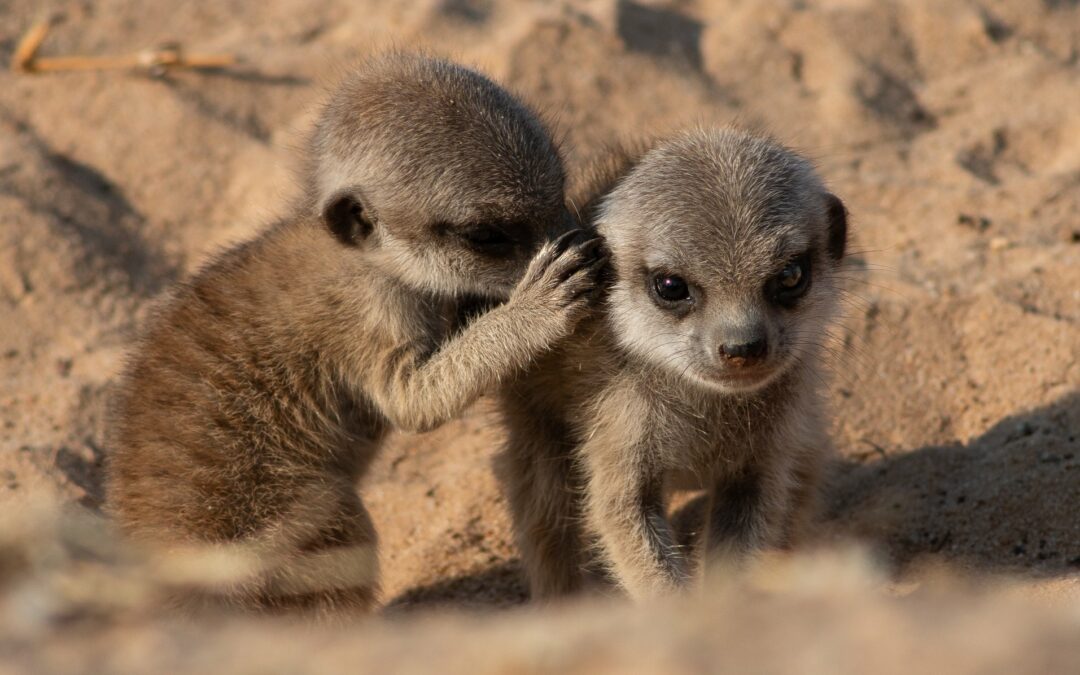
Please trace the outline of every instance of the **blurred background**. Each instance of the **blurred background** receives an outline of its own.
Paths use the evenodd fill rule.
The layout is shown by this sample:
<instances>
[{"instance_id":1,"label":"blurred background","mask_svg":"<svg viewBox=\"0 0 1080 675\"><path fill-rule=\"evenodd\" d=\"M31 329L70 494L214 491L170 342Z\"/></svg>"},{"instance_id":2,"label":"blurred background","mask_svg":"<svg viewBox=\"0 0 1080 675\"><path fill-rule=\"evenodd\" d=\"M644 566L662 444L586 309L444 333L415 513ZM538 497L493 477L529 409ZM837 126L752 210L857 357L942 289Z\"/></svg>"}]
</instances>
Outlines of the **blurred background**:
<instances>
[{"instance_id":1,"label":"blurred background","mask_svg":"<svg viewBox=\"0 0 1080 675\"><path fill-rule=\"evenodd\" d=\"M237 63L214 71L174 70L155 78L139 72L0 73L0 509L22 523L19 508L39 500L101 511L105 408L122 361L155 297L225 245L244 239L287 209L297 190L293 174L315 106L349 64L381 49L422 47L482 69L541 109L560 137L570 174L611 141L654 137L690 124L735 124L765 131L811 157L851 211L855 250L832 390L837 455L826 501L822 546L855 540L872 552L886 583L920 585L924 570L946 568L963 580L1003 575L1022 583L1023 595L1076 604L1080 587L1080 3L1068 0L798 0L376 1L287 0L161 3L132 0L5 0L0 3L0 62L10 62L24 33L45 16L52 20L38 57L124 55L174 41L190 54L232 55ZM483 402L466 419L424 436L398 436L362 489L380 529L385 601L391 614L435 607L493 609L524 603L526 589L490 464L500 436ZM843 622L857 607L840 604L835 649L857 648ZM8 592L0 617L25 617L29 606ZM1023 654L1024 636L1005 630L1001 648ZM519 634L561 634L538 617ZM925 628L905 613L915 645ZM767 610L746 625L772 625Z\"/></svg>"}]
</instances>

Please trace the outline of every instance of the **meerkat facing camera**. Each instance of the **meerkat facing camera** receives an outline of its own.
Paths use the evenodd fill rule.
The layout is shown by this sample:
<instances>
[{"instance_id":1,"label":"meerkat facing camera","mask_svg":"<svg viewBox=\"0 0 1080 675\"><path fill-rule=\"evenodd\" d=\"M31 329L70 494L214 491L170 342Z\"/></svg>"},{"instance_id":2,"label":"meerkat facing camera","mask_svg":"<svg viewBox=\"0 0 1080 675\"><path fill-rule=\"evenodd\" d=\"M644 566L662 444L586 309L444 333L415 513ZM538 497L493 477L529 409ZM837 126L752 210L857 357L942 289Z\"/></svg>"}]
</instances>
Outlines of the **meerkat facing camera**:
<instances>
[{"instance_id":1,"label":"meerkat facing camera","mask_svg":"<svg viewBox=\"0 0 1080 675\"><path fill-rule=\"evenodd\" d=\"M501 393L509 435L500 468L534 598L549 598L578 590L595 551L608 572L633 598L643 598L685 587L691 578L691 558L678 544L666 516L665 496L671 488L706 488L708 504L702 534L705 562L734 558L791 542L812 509L828 441L823 389L826 332L837 311L847 234L846 210L841 201L825 189L808 161L770 140L733 130L696 130L659 143L640 156L611 157L591 180L594 187L615 186L587 209L612 252L614 277L603 313L582 322L574 333Z\"/></svg>"},{"instance_id":2,"label":"meerkat facing camera","mask_svg":"<svg viewBox=\"0 0 1080 675\"><path fill-rule=\"evenodd\" d=\"M564 207L564 176L558 151L538 117L503 89L474 71L427 56L393 53L373 59L346 79L322 110L309 150L309 198L296 212L252 241L229 250L181 287L152 321L127 370L115 408L108 471L108 506L125 532L158 553L233 544L250 554L253 572L210 597L240 608L301 608L318 612L370 606L377 592L376 535L355 487L389 430L425 431L454 417L486 390L517 372L571 330L588 305L596 270L605 264L597 241L573 243L572 220ZM465 296L506 301L461 327L459 304Z\"/></svg>"}]
</instances>

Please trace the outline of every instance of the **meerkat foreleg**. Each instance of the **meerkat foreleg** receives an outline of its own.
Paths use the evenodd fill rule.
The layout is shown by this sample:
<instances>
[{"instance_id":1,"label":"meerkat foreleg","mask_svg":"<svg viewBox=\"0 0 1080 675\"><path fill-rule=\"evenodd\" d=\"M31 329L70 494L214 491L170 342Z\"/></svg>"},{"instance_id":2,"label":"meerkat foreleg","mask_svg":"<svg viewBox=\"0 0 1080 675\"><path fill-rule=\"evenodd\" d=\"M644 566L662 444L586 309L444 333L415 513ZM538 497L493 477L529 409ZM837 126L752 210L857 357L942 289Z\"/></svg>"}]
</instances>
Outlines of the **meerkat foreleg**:
<instances>
[{"instance_id":1,"label":"meerkat foreleg","mask_svg":"<svg viewBox=\"0 0 1080 675\"><path fill-rule=\"evenodd\" d=\"M616 579L633 598L641 600L683 588L689 579L686 558L666 517L663 490L663 476L652 460L658 452L650 431L647 410L622 397L611 397L600 402L601 412L597 417L607 422L601 427L594 429L581 448L587 483L585 509L590 528L598 535L602 550Z\"/></svg>"},{"instance_id":2,"label":"meerkat foreleg","mask_svg":"<svg viewBox=\"0 0 1080 675\"><path fill-rule=\"evenodd\" d=\"M765 549L782 543L789 514L792 492L791 464L778 461L777 465L751 464L733 475L727 475L715 481L709 492L704 535L703 573L706 577L722 565L739 565L749 557Z\"/></svg>"},{"instance_id":3,"label":"meerkat foreleg","mask_svg":"<svg viewBox=\"0 0 1080 675\"><path fill-rule=\"evenodd\" d=\"M689 579L686 559L666 518L662 496L662 482L643 471L637 471L631 476L605 475L603 471L592 471L586 510L589 522L598 534L605 555L618 582L633 599L645 599L676 591L686 586Z\"/></svg>"},{"instance_id":4,"label":"meerkat foreleg","mask_svg":"<svg viewBox=\"0 0 1080 675\"><path fill-rule=\"evenodd\" d=\"M587 309L597 273L606 262L600 239L593 239L579 245L569 245L578 232L568 232L557 240L544 246L536 256L507 303L481 315L429 356L419 345L405 345L390 356L377 370L370 392L375 402L397 428L409 431L429 430L457 416L483 393L526 366L531 360L569 333Z\"/></svg>"}]
</instances>

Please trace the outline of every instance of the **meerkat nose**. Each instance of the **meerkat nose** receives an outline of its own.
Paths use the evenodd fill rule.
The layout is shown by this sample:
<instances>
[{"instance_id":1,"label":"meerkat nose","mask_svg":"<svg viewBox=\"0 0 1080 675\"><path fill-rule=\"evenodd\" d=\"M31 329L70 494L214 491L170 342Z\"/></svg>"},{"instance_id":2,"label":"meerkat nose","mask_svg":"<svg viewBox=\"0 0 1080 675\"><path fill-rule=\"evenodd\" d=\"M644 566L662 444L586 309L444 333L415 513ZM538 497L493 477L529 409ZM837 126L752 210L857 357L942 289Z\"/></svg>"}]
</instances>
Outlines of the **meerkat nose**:
<instances>
[{"instance_id":1,"label":"meerkat nose","mask_svg":"<svg viewBox=\"0 0 1080 675\"><path fill-rule=\"evenodd\" d=\"M754 363L758 361L764 357L767 351L767 341L763 336L751 341L735 344L722 344L720 347L720 353L727 361L731 365L735 367L740 367Z\"/></svg>"}]
</instances>

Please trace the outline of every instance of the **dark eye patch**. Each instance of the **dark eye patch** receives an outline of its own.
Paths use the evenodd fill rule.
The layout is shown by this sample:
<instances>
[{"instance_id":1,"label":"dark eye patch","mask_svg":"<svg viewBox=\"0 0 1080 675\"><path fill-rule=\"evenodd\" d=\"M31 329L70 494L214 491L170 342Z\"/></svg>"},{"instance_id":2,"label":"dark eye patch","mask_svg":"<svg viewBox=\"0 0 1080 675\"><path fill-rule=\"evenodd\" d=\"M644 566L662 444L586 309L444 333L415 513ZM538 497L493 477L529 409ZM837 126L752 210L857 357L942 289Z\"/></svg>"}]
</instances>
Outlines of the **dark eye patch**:
<instances>
[{"instance_id":1,"label":"dark eye patch","mask_svg":"<svg viewBox=\"0 0 1080 675\"><path fill-rule=\"evenodd\" d=\"M437 228L457 239L466 247L480 254L495 257L508 256L527 243L522 235L527 229L519 225L509 223L491 222L478 222L455 225L447 224L440 224Z\"/></svg>"},{"instance_id":2,"label":"dark eye patch","mask_svg":"<svg viewBox=\"0 0 1080 675\"><path fill-rule=\"evenodd\" d=\"M500 228L493 226L473 226L459 231L459 236L470 243L476 246L483 247L505 245L513 244L515 240L507 232Z\"/></svg>"},{"instance_id":3,"label":"dark eye patch","mask_svg":"<svg viewBox=\"0 0 1080 675\"><path fill-rule=\"evenodd\" d=\"M809 290L812 274L812 253L808 251L791 259L765 283L765 293L769 300L778 305L791 308Z\"/></svg>"}]
</instances>

